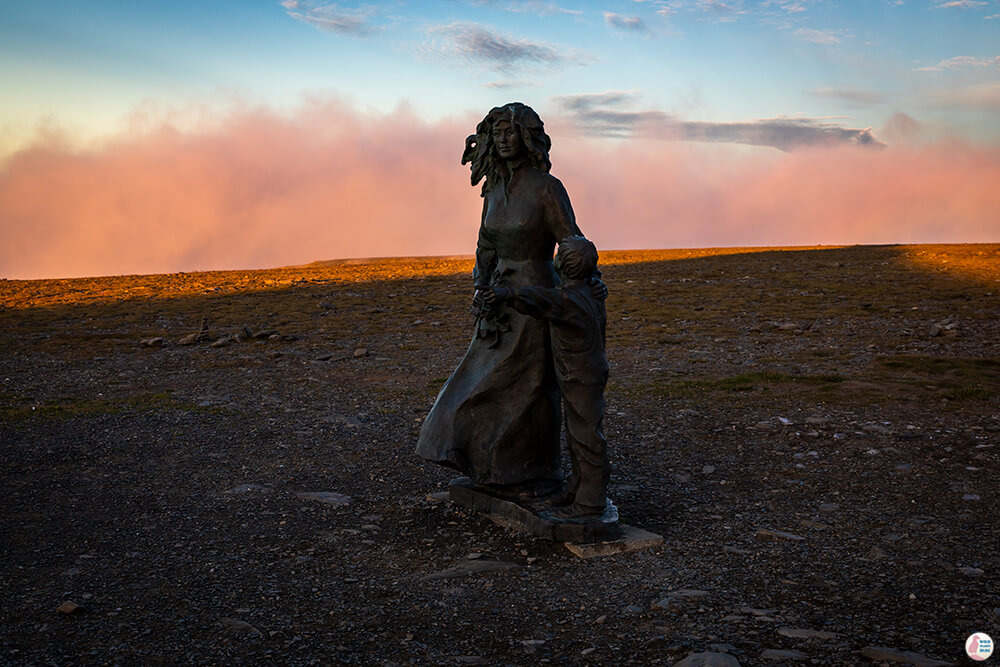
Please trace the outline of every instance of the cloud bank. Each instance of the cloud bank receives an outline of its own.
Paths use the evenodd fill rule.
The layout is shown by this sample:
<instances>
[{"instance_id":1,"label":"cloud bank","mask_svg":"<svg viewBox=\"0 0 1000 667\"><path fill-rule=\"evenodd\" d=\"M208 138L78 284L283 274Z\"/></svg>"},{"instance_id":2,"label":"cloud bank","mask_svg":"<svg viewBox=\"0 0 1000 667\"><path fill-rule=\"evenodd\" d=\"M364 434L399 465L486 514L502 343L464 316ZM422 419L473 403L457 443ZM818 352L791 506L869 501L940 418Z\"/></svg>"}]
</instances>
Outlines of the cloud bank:
<instances>
[{"instance_id":1,"label":"cloud bank","mask_svg":"<svg viewBox=\"0 0 1000 667\"><path fill-rule=\"evenodd\" d=\"M459 162L466 136L480 119L478 114L428 124L406 108L376 116L335 101L315 101L287 116L262 108L232 108L194 131L169 121L122 133L99 148L80 152L44 140L0 163L0 277L31 278L271 267L331 258L472 253L475 244L482 202ZM860 150L855 146L811 146L792 153L697 142L606 141L575 135L560 117L543 113L554 141L553 170L569 190L582 229L603 249L760 245L999 241L1000 237L1000 149L950 144L911 149ZM905 130L916 121L900 116L893 122Z\"/></svg>"},{"instance_id":2,"label":"cloud bank","mask_svg":"<svg viewBox=\"0 0 1000 667\"><path fill-rule=\"evenodd\" d=\"M325 32L363 37L379 32L377 27L372 25L370 12L353 11L345 11L334 5L319 5L303 0L281 0L280 5L284 7L289 16Z\"/></svg>"},{"instance_id":3,"label":"cloud bank","mask_svg":"<svg viewBox=\"0 0 1000 667\"><path fill-rule=\"evenodd\" d=\"M427 31L438 39L438 43L429 45L426 50L446 57L474 64L484 64L502 72L509 72L521 69L543 66L549 67L576 64L586 64L588 59L580 53L547 43L509 37L479 24L464 22L456 22L433 27Z\"/></svg>"},{"instance_id":4,"label":"cloud bank","mask_svg":"<svg viewBox=\"0 0 1000 667\"><path fill-rule=\"evenodd\" d=\"M631 91L609 91L604 93L557 96L552 99L560 109L570 115L575 126L588 133L600 136L625 138L629 137L692 141L733 143L772 147L787 151L809 146L846 144L879 147L885 146L872 133L870 128L859 129L847 128L818 119L802 118L780 118L762 119L740 122L718 122L688 121L659 110L629 110L639 98Z\"/></svg>"}]
</instances>

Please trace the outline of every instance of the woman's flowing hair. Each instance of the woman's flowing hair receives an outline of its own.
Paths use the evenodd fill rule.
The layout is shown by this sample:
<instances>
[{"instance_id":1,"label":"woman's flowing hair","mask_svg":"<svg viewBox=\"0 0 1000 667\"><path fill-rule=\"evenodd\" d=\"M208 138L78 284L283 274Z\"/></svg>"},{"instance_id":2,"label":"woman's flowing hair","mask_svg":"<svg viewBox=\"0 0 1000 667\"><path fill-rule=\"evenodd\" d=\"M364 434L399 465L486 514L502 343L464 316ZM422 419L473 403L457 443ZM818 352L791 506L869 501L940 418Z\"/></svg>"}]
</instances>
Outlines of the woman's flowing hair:
<instances>
[{"instance_id":1,"label":"woman's flowing hair","mask_svg":"<svg viewBox=\"0 0 1000 667\"><path fill-rule=\"evenodd\" d=\"M501 181L505 188L509 178L506 161L499 155L492 141L492 130L497 123L504 120L509 121L518 132L525 148L525 156L529 165L546 173L552 168L548 153L551 147L551 140L545 132L542 120L532 108L520 102L513 102L502 106L493 108L477 126L475 134L467 137L461 164L471 163L471 185L476 185L485 177L482 193L483 197Z\"/></svg>"}]
</instances>

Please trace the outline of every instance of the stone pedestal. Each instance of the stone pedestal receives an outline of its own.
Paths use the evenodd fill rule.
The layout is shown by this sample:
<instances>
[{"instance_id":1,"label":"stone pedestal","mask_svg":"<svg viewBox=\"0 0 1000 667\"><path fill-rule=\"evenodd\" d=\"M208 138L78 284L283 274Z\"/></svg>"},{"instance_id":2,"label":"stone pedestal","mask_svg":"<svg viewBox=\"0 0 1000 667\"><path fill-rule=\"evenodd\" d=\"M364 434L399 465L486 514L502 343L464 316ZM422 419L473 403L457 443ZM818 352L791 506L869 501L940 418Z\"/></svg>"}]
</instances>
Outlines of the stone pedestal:
<instances>
[{"instance_id":1,"label":"stone pedestal","mask_svg":"<svg viewBox=\"0 0 1000 667\"><path fill-rule=\"evenodd\" d=\"M578 543L596 543L617 540L622 534L617 508L609 501L606 510L601 517L590 520L561 520L552 518L543 511L532 510L526 503L520 503L493 495L467 478L461 477L451 481L449 488L450 499L455 503L488 515L491 520L501 525L557 542Z\"/></svg>"}]
</instances>

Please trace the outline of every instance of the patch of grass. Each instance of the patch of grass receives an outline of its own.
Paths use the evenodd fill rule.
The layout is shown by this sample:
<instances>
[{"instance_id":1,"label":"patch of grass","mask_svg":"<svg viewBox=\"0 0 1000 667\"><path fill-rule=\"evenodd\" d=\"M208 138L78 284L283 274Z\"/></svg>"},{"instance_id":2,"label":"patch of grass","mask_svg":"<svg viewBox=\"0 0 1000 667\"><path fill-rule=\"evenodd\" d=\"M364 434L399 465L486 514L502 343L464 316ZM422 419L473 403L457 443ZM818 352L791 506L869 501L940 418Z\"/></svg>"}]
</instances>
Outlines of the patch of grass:
<instances>
[{"instance_id":1,"label":"patch of grass","mask_svg":"<svg viewBox=\"0 0 1000 667\"><path fill-rule=\"evenodd\" d=\"M922 356L899 356L879 357L875 362L882 368L886 370L891 380L924 388L933 386L940 396L951 401L972 401L989 400L1000 395L1000 359L992 358L961 358Z\"/></svg>"},{"instance_id":2,"label":"patch of grass","mask_svg":"<svg viewBox=\"0 0 1000 667\"><path fill-rule=\"evenodd\" d=\"M811 387L824 389L844 381L844 377L837 375L792 375L776 372L760 371L719 378L703 378L684 380L658 380L634 389L634 393L671 398L688 397L709 392L747 392L756 390L770 391L780 388L788 388L799 390L804 387Z\"/></svg>"},{"instance_id":3,"label":"patch of grass","mask_svg":"<svg viewBox=\"0 0 1000 667\"><path fill-rule=\"evenodd\" d=\"M22 398L17 401L5 401L5 405L0 405L0 421L10 423L32 419L64 419L81 416L95 416L120 414L126 412L156 412L170 409L189 410L195 408L174 399L169 391L148 393L121 399L81 399L70 397L48 400L39 404L29 405L30 399Z\"/></svg>"}]
</instances>

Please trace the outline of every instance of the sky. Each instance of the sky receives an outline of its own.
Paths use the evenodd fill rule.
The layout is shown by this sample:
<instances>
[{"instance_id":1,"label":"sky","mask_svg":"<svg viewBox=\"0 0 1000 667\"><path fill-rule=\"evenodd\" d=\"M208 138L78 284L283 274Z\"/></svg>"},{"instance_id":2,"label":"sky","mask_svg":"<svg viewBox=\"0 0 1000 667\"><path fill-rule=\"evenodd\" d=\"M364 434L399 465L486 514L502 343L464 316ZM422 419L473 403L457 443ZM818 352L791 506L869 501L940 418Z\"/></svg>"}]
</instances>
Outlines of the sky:
<instances>
[{"instance_id":1,"label":"sky","mask_svg":"<svg viewBox=\"0 0 1000 667\"><path fill-rule=\"evenodd\" d=\"M1000 242L1000 0L727 0L631 0L567 3L538 0L454 0L439 2L329 3L300 0L44 1L0 4L0 277L16 279L270 267L349 257L472 254L482 203L460 160L466 137L491 107L522 100L538 110L553 141L551 172L567 186L582 231L602 249L925 242Z\"/></svg>"}]
</instances>

